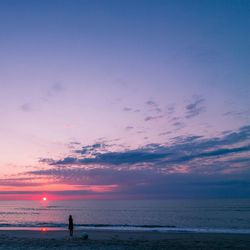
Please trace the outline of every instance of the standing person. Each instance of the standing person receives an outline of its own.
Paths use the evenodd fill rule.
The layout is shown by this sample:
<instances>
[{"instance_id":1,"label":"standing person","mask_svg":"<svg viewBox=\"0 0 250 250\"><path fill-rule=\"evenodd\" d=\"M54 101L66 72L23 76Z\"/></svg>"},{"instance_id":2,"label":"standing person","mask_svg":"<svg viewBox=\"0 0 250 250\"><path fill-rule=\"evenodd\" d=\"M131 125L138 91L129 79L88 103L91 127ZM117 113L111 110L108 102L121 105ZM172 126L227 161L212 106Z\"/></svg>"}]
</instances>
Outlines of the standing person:
<instances>
[{"instance_id":1,"label":"standing person","mask_svg":"<svg viewBox=\"0 0 250 250\"><path fill-rule=\"evenodd\" d=\"M73 231L74 227L72 215L70 215L69 218L69 223L68 227L70 234L70 236L73 236Z\"/></svg>"}]
</instances>

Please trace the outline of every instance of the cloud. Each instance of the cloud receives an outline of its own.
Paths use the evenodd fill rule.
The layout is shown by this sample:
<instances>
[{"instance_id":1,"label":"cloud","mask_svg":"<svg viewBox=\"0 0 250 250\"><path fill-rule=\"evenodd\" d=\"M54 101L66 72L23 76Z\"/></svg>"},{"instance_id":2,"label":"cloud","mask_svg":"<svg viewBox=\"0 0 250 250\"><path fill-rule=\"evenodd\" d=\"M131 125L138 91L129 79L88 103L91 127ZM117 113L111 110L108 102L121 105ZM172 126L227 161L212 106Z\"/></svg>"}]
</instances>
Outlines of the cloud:
<instances>
[{"instance_id":1,"label":"cloud","mask_svg":"<svg viewBox=\"0 0 250 250\"><path fill-rule=\"evenodd\" d=\"M135 133L139 134L143 134L147 132L144 130L140 130Z\"/></svg>"},{"instance_id":2,"label":"cloud","mask_svg":"<svg viewBox=\"0 0 250 250\"><path fill-rule=\"evenodd\" d=\"M22 111L27 112L31 112L33 109L32 104L30 103L25 103L21 105L20 108Z\"/></svg>"},{"instance_id":3,"label":"cloud","mask_svg":"<svg viewBox=\"0 0 250 250\"><path fill-rule=\"evenodd\" d=\"M179 130L185 127L185 123L178 121L177 121L172 124L175 128L175 130Z\"/></svg>"},{"instance_id":4,"label":"cloud","mask_svg":"<svg viewBox=\"0 0 250 250\"><path fill-rule=\"evenodd\" d=\"M145 177L153 174L152 170L148 170L142 171L136 170L120 169L120 170L112 168L107 168L99 167L90 169L86 168L79 167L75 168L56 168L44 170L37 170L29 172L29 174L34 174L38 176L51 176L49 177L55 176L61 180L71 184L78 185L108 185L115 184L124 185L130 182L137 182L143 179L145 182ZM138 176L137 180L134 179L133 176Z\"/></svg>"},{"instance_id":5,"label":"cloud","mask_svg":"<svg viewBox=\"0 0 250 250\"><path fill-rule=\"evenodd\" d=\"M173 114L174 113L176 108L175 105L176 104L174 104L170 105L167 109L167 115L169 115L169 116Z\"/></svg>"},{"instance_id":6,"label":"cloud","mask_svg":"<svg viewBox=\"0 0 250 250\"><path fill-rule=\"evenodd\" d=\"M235 119L244 119L244 118L248 119L250 115L250 110L241 111L237 111L235 110L233 111L229 111L222 114L224 116L231 117Z\"/></svg>"},{"instance_id":7,"label":"cloud","mask_svg":"<svg viewBox=\"0 0 250 250\"><path fill-rule=\"evenodd\" d=\"M124 107L122 110L126 112L140 113L138 112L142 111L140 109L136 109L129 107Z\"/></svg>"},{"instance_id":8,"label":"cloud","mask_svg":"<svg viewBox=\"0 0 250 250\"><path fill-rule=\"evenodd\" d=\"M63 84L59 82L58 82L56 83L55 83L50 86L49 87L45 92L42 97L41 100L44 102L46 102L53 98L57 95L65 91L65 88Z\"/></svg>"},{"instance_id":9,"label":"cloud","mask_svg":"<svg viewBox=\"0 0 250 250\"><path fill-rule=\"evenodd\" d=\"M49 164L55 165L54 164L62 165L75 164L77 163L77 159L73 157L67 157L61 160L56 161L56 162L54 161Z\"/></svg>"},{"instance_id":10,"label":"cloud","mask_svg":"<svg viewBox=\"0 0 250 250\"><path fill-rule=\"evenodd\" d=\"M64 91L65 89L62 83L57 82L49 86L45 92L43 93L42 94L39 100L32 102L29 101L24 103L20 105L20 109L24 112L30 112L34 110L34 107L36 107L43 104L45 102L47 102L58 94Z\"/></svg>"},{"instance_id":11,"label":"cloud","mask_svg":"<svg viewBox=\"0 0 250 250\"><path fill-rule=\"evenodd\" d=\"M170 159L165 160L163 163L172 163L176 164L184 162L184 163L188 163L189 161L196 160L202 160L202 158L206 158L215 157L225 156L229 154L234 154L246 152L250 152L250 145L246 145L248 146L229 148L223 148L216 150L211 150L211 151L194 154L190 154L182 156L177 156L176 158Z\"/></svg>"},{"instance_id":12,"label":"cloud","mask_svg":"<svg viewBox=\"0 0 250 250\"><path fill-rule=\"evenodd\" d=\"M65 196L66 195L70 196L75 195L82 195L93 194L94 192L90 190L68 190L56 191L52 191L46 190L46 194L53 195L61 195ZM5 195L24 195L33 195L31 196L37 195L41 195L41 191L0 191L0 194ZM43 189L42 191L44 192Z\"/></svg>"},{"instance_id":13,"label":"cloud","mask_svg":"<svg viewBox=\"0 0 250 250\"><path fill-rule=\"evenodd\" d=\"M125 127L126 132L127 131L130 131L134 129L134 127L132 126L129 126Z\"/></svg>"},{"instance_id":14,"label":"cloud","mask_svg":"<svg viewBox=\"0 0 250 250\"><path fill-rule=\"evenodd\" d=\"M165 131L167 132L162 132L158 134L158 136L162 136L171 134L173 132L171 131Z\"/></svg>"},{"instance_id":15,"label":"cloud","mask_svg":"<svg viewBox=\"0 0 250 250\"><path fill-rule=\"evenodd\" d=\"M70 165L74 164L79 165L123 165L130 164L128 165L139 164L154 164L155 167L161 167L167 169L173 165L182 164L186 164L197 165L197 162L202 165L203 160L207 158L212 166L214 160L219 158L222 159L228 156L238 156L242 153L248 153L250 150L250 126L246 126L228 134L223 134L218 137L206 138L199 136L175 137L173 138L171 143L165 144L148 144L140 148L122 151L110 152L107 147L105 151L96 151L95 148L99 149L107 146L100 144L96 144L85 146L80 150L74 152L78 154L74 157L65 157L64 159L55 161L48 164L55 165ZM79 153L84 157L78 157ZM189 170L192 171L192 167L189 166ZM213 170L217 170L215 165ZM240 143L242 144L240 146L236 145Z\"/></svg>"},{"instance_id":16,"label":"cloud","mask_svg":"<svg viewBox=\"0 0 250 250\"><path fill-rule=\"evenodd\" d=\"M111 152L96 154L95 157L86 158L68 157L65 158L61 160L55 161L50 165L66 165L77 164L81 165L86 164L90 164L111 165L136 164L139 163L148 163L157 161L159 159L166 157L166 154L164 153L151 152L151 151L145 148L146 149L139 149L120 152Z\"/></svg>"},{"instance_id":17,"label":"cloud","mask_svg":"<svg viewBox=\"0 0 250 250\"><path fill-rule=\"evenodd\" d=\"M82 143L75 141L71 141L73 142L68 143L68 148L73 149L74 149L80 146L81 144Z\"/></svg>"},{"instance_id":18,"label":"cloud","mask_svg":"<svg viewBox=\"0 0 250 250\"><path fill-rule=\"evenodd\" d=\"M61 84L63 83L58 82L56 83L55 83L51 86L50 91L55 93L56 91L56 93L61 92L65 90L65 87Z\"/></svg>"},{"instance_id":19,"label":"cloud","mask_svg":"<svg viewBox=\"0 0 250 250\"><path fill-rule=\"evenodd\" d=\"M133 108L125 107L124 106L123 111L131 111L132 109Z\"/></svg>"},{"instance_id":20,"label":"cloud","mask_svg":"<svg viewBox=\"0 0 250 250\"><path fill-rule=\"evenodd\" d=\"M0 186L4 186L21 187L28 187L41 186L41 183L39 178L32 178L32 179L25 177L27 178L8 178L0 179Z\"/></svg>"},{"instance_id":21,"label":"cloud","mask_svg":"<svg viewBox=\"0 0 250 250\"><path fill-rule=\"evenodd\" d=\"M73 145L76 146L81 145L81 143L76 141L73 141L69 143L69 145Z\"/></svg>"},{"instance_id":22,"label":"cloud","mask_svg":"<svg viewBox=\"0 0 250 250\"><path fill-rule=\"evenodd\" d=\"M155 102L151 100L149 100L144 103L147 105L156 107L154 106L158 106L159 105Z\"/></svg>"},{"instance_id":23,"label":"cloud","mask_svg":"<svg viewBox=\"0 0 250 250\"><path fill-rule=\"evenodd\" d=\"M161 113L162 111L162 110L156 102L151 100L149 100L145 102L146 105L152 108L151 109L150 111L152 112L152 111L157 113Z\"/></svg>"},{"instance_id":24,"label":"cloud","mask_svg":"<svg viewBox=\"0 0 250 250\"><path fill-rule=\"evenodd\" d=\"M44 163L49 164L53 163L55 161L51 158L40 158L39 161L40 163Z\"/></svg>"},{"instance_id":25,"label":"cloud","mask_svg":"<svg viewBox=\"0 0 250 250\"><path fill-rule=\"evenodd\" d=\"M98 153L103 152L103 151L106 152L107 148L113 145L107 144L104 142L97 142L99 143L95 143L91 145L88 145L82 146L82 148L78 150L76 150L73 152L83 155L87 155L91 154L94 155Z\"/></svg>"},{"instance_id":26,"label":"cloud","mask_svg":"<svg viewBox=\"0 0 250 250\"><path fill-rule=\"evenodd\" d=\"M186 106L185 108L186 110L185 118L189 119L197 116L202 113L205 109L204 105L205 99L200 97L196 97L198 96L194 97L194 100L187 105Z\"/></svg>"},{"instance_id":27,"label":"cloud","mask_svg":"<svg viewBox=\"0 0 250 250\"><path fill-rule=\"evenodd\" d=\"M73 154L61 159L42 159L40 162L44 164L42 169L38 169L24 173L25 179L16 179L16 186L21 186L26 183L32 183L32 180L38 180L34 182L39 184L39 178L54 180L54 183L66 184L78 188L78 192L73 190L61 192L61 195L72 194L84 194L87 188L90 192L85 194L99 194L101 189L104 195L112 195L109 197L126 198L151 198L214 197L249 197L250 193L250 169L249 165L250 161L249 155L250 149L250 126L244 126L237 130L219 134L218 136L208 138L199 135L181 136L171 138L165 144L153 143L132 149L126 149L118 150L118 147L114 147L104 143L97 143L82 146L80 150L75 150ZM15 185L15 178L14 178L1 183Z\"/></svg>"},{"instance_id":28,"label":"cloud","mask_svg":"<svg viewBox=\"0 0 250 250\"><path fill-rule=\"evenodd\" d=\"M148 116L144 118L144 121L148 122L147 121L157 120L163 118L163 116L161 115L157 116Z\"/></svg>"},{"instance_id":29,"label":"cloud","mask_svg":"<svg viewBox=\"0 0 250 250\"><path fill-rule=\"evenodd\" d=\"M205 175L197 173L193 174L175 174L167 175L150 168L138 170L139 169L123 169L119 170L115 168L97 168L93 169L75 168L70 169L58 168L47 170L39 170L31 172L30 174L41 176L48 176L51 178L55 177L61 182L66 184L79 185L79 188L87 186L92 186L99 185L104 187L106 186L115 186L116 188L107 190L106 194L112 194L112 197L122 198L127 197L154 198L188 198L229 197L249 197L250 189L249 173L244 176L238 174L230 175L217 174ZM68 191L71 195L81 193L81 190L77 191Z\"/></svg>"},{"instance_id":30,"label":"cloud","mask_svg":"<svg viewBox=\"0 0 250 250\"><path fill-rule=\"evenodd\" d=\"M182 121L184 120L180 117L172 117L169 121L171 124L175 129L176 130L174 131L179 130L185 127L187 125Z\"/></svg>"},{"instance_id":31,"label":"cloud","mask_svg":"<svg viewBox=\"0 0 250 250\"><path fill-rule=\"evenodd\" d=\"M158 107L157 107L153 110L157 112L157 113L161 113L162 111L162 109Z\"/></svg>"}]
</instances>

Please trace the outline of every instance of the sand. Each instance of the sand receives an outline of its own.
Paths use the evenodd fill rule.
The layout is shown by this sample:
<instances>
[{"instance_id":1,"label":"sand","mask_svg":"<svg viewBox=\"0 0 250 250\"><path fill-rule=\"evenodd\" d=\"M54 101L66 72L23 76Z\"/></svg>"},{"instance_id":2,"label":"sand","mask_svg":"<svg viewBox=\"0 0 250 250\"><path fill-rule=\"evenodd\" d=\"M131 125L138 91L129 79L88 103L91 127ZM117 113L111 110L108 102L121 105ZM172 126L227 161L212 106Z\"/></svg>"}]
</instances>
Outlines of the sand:
<instances>
[{"instance_id":1,"label":"sand","mask_svg":"<svg viewBox=\"0 0 250 250\"><path fill-rule=\"evenodd\" d=\"M81 250L79 249L92 250L107 250L122 250L153 249L151 250L164 249L183 250L190 249L209 250L216 249L220 250L229 249L250 250L250 235L244 234L221 234L199 233L180 233L140 232L108 231L96 230L85 231L89 236L88 240L83 240L84 231L76 231L74 237L70 238L67 231L50 231L44 232L40 231L18 230L0 230L0 250L14 249L19 250L28 250L32 249L36 250L49 249L64 249L62 250L70 249Z\"/></svg>"}]
</instances>

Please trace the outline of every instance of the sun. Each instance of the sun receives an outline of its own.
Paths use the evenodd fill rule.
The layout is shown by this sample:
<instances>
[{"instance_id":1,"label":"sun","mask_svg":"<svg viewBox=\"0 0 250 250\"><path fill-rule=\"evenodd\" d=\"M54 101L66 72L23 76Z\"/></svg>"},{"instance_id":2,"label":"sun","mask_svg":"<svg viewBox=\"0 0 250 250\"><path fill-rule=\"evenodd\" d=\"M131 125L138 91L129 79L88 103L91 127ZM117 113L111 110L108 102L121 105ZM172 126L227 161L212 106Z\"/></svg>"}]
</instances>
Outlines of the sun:
<instances>
[{"instance_id":1,"label":"sun","mask_svg":"<svg viewBox=\"0 0 250 250\"><path fill-rule=\"evenodd\" d=\"M47 201L47 197L43 197L42 199L43 201Z\"/></svg>"}]
</instances>

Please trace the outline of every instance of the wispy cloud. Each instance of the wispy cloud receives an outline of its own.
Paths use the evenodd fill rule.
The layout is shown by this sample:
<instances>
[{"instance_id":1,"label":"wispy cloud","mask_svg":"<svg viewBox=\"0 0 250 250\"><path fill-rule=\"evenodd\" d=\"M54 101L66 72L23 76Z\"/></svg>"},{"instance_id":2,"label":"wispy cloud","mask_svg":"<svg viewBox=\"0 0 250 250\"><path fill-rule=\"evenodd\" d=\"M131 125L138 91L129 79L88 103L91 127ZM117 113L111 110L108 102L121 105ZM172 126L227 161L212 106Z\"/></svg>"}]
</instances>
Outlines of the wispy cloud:
<instances>
[{"instance_id":1,"label":"wispy cloud","mask_svg":"<svg viewBox=\"0 0 250 250\"><path fill-rule=\"evenodd\" d=\"M183 122L177 121L172 124L175 128L175 130L179 130L185 127L185 123Z\"/></svg>"},{"instance_id":2,"label":"wispy cloud","mask_svg":"<svg viewBox=\"0 0 250 250\"><path fill-rule=\"evenodd\" d=\"M126 126L125 129L126 131L130 131L134 129L134 127L132 126Z\"/></svg>"},{"instance_id":3,"label":"wispy cloud","mask_svg":"<svg viewBox=\"0 0 250 250\"><path fill-rule=\"evenodd\" d=\"M21 105L20 108L21 110L25 112L29 112L33 110L32 104L30 103L25 103Z\"/></svg>"},{"instance_id":4,"label":"wispy cloud","mask_svg":"<svg viewBox=\"0 0 250 250\"><path fill-rule=\"evenodd\" d=\"M65 88L63 84L59 82L55 83L50 86L49 87L44 93L42 97L41 96L41 100L46 102L50 100L52 98L61 93L65 91Z\"/></svg>"},{"instance_id":5,"label":"wispy cloud","mask_svg":"<svg viewBox=\"0 0 250 250\"><path fill-rule=\"evenodd\" d=\"M123 111L131 111L132 109L133 108L125 107L124 106Z\"/></svg>"},{"instance_id":6,"label":"wispy cloud","mask_svg":"<svg viewBox=\"0 0 250 250\"><path fill-rule=\"evenodd\" d=\"M167 132L162 132L158 134L158 136L162 136L171 134L173 132L171 131L165 131Z\"/></svg>"},{"instance_id":7,"label":"wispy cloud","mask_svg":"<svg viewBox=\"0 0 250 250\"><path fill-rule=\"evenodd\" d=\"M36 110L35 108L40 105L44 103L44 102L48 102L49 100L53 98L60 93L61 93L66 90L65 89L64 85L61 83L58 82L51 85L42 93L40 98L38 100L32 101L28 101L20 105L20 109L24 112L30 112Z\"/></svg>"},{"instance_id":8,"label":"wispy cloud","mask_svg":"<svg viewBox=\"0 0 250 250\"><path fill-rule=\"evenodd\" d=\"M167 109L167 115L170 116L174 114L176 107L176 105L174 104L172 104L168 106Z\"/></svg>"},{"instance_id":9,"label":"wispy cloud","mask_svg":"<svg viewBox=\"0 0 250 250\"><path fill-rule=\"evenodd\" d=\"M0 186L18 187L28 187L41 186L41 183L40 178L34 178L20 177L22 178L16 177L18 178L8 178L0 179Z\"/></svg>"},{"instance_id":10,"label":"wispy cloud","mask_svg":"<svg viewBox=\"0 0 250 250\"><path fill-rule=\"evenodd\" d=\"M152 109L150 109L151 113L152 111L157 113L161 113L162 111L162 109L159 105L159 104L154 101L150 100L149 100L144 103Z\"/></svg>"},{"instance_id":11,"label":"wispy cloud","mask_svg":"<svg viewBox=\"0 0 250 250\"><path fill-rule=\"evenodd\" d=\"M163 116L161 115L157 115L159 116L148 116L144 118L144 121L148 122L147 121L157 120L163 118Z\"/></svg>"},{"instance_id":12,"label":"wispy cloud","mask_svg":"<svg viewBox=\"0 0 250 250\"><path fill-rule=\"evenodd\" d=\"M193 101L191 101L187 106L186 104L185 110L186 108L186 112L185 116L187 119L195 117L202 113L202 112L206 110L205 109L204 105L205 99L201 97L199 97L195 96Z\"/></svg>"},{"instance_id":13,"label":"wispy cloud","mask_svg":"<svg viewBox=\"0 0 250 250\"><path fill-rule=\"evenodd\" d=\"M158 105L155 101L149 100L145 102L145 104L150 106L157 107Z\"/></svg>"},{"instance_id":14,"label":"wispy cloud","mask_svg":"<svg viewBox=\"0 0 250 250\"><path fill-rule=\"evenodd\" d=\"M125 108L124 106L123 111L128 112L138 113L142 110L136 108L126 107Z\"/></svg>"}]
</instances>

